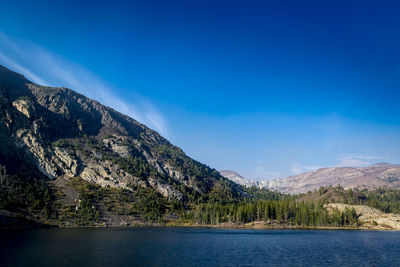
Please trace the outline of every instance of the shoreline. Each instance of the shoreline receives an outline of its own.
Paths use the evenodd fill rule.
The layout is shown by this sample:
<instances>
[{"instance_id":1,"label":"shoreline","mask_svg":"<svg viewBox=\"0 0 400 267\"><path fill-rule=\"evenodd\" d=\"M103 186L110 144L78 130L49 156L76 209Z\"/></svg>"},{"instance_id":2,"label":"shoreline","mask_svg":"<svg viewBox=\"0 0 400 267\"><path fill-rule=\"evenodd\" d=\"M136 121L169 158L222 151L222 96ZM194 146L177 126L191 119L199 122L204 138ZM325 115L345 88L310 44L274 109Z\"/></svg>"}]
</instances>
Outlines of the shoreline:
<instances>
[{"instance_id":1,"label":"shoreline","mask_svg":"<svg viewBox=\"0 0 400 267\"><path fill-rule=\"evenodd\" d=\"M72 222L60 222L55 220L45 221L41 221L40 218L19 218L13 212L0 211L0 230L25 229L63 228L130 228L153 227L162 227L169 228L173 227L190 228L216 229L249 230L343 230L376 231L400 231L400 229L389 225L374 225L368 224L364 221L358 226L308 226L281 224L275 221L255 221L247 223L240 223L226 222L215 224L202 224L191 221L183 221L179 219L166 220L163 222L156 223L152 222L147 222L140 220L124 220L109 222L92 223L88 225L78 225Z\"/></svg>"},{"instance_id":2,"label":"shoreline","mask_svg":"<svg viewBox=\"0 0 400 267\"><path fill-rule=\"evenodd\" d=\"M100 225L78 226L75 225L71 226L49 225L41 224L43 225L20 226L0 227L0 231L9 230L19 230L42 229L50 228L54 229L91 228L110 228L108 229L116 228L124 229L143 228L170 228L215 229L240 230L258 230L262 231L267 230L274 230L313 231L323 231L327 230L338 231L400 231L400 229L384 229L378 228L356 227L340 227L326 226L322 227L302 226L292 226L280 225L262 226L242 224L229 224L207 225L199 224L177 223L168 223L164 224L156 223L137 223L130 225Z\"/></svg>"}]
</instances>

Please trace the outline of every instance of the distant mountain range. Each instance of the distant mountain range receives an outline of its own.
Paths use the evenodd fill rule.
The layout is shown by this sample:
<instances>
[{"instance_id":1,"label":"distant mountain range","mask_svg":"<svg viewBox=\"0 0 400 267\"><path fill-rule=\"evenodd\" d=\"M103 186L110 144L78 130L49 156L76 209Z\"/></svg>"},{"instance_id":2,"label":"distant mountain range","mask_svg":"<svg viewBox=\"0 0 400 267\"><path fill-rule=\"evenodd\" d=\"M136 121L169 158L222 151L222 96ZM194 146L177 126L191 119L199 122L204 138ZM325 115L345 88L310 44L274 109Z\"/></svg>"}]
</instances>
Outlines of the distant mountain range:
<instances>
[{"instance_id":1,"label":"distant mountain range","mask_svg":"<svg viewBox=\"0 0 400 267\"><path fill-rule=\"evenodd\" d=\"M259 188L264 188L290 194L305 193L321 187L322 186L326 187L330 185L335 186L340 184L342 186L346 189L355 188L363 189L364 188L372 189L380 187L399 188L400 186L400 165L384 163L379 163L368 167L333 167L323 168L313 171L289 177L270 180L265 180L259 181L247 179L233 171L227 170L220 171L221 175L238 184L248 187L255 186Z\"/></svg>"}]
</instances>

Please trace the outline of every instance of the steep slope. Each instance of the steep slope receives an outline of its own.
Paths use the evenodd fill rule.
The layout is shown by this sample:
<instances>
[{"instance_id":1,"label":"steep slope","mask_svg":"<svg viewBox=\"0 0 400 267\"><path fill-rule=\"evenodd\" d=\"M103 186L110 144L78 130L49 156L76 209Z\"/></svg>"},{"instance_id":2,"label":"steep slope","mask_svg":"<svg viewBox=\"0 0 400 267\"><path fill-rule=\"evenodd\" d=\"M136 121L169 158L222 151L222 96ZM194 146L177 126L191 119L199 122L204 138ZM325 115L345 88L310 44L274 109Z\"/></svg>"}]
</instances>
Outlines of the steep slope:
<instances>
[{"instance_id":1,"label":"steep slope","mask_svg":"<svg viewBox=\"0 0 400 267\"><path fill-rule=\"evenodd\" d=\"M184 200L222 191L229 191L230 196L239 196L240 188L224 178L216 171L186 156L181 149L171 144L156 132L150 129L131 118L67 88L44 87L33 83L18 74L0 66L0 164L6 166L8 173L24 176L44 176L51 180L61 177L70 179L78 177L104 187L132 190L139 188L152 188L168 199Z\"/></svg>"},{"instance_id":2,"label":"steep slope","mask_svg":"<svg viewBox=\"0 0 400 267\"><path fill-rule=\"evenodd\" d=\"M227 172L222 172L220 173L226 177L226 178L245 186L256 186L260 188L265 188L285 193L296 194L318 189L322 186L326 187L330 185L334 186L339 185L343 186L345 189L358 188L360 189L365 188L372 189L380 187L400 188L400 165L380 163L367 167L336 167L324 168L290 177L271 180L257 181L248 180L245 182L242 180L238 180L229 175L224 175Z\"/></svg>"}]
</instances>

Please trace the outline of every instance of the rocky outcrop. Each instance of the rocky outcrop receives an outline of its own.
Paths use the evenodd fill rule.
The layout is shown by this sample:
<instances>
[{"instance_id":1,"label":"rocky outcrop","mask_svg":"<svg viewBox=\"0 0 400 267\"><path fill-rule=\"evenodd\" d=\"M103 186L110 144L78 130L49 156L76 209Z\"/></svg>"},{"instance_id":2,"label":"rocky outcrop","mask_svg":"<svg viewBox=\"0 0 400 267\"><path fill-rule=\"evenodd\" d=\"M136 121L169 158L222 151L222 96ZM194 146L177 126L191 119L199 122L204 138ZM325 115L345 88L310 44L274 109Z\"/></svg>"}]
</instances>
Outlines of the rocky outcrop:
<instances>
[{"instance_id":1,"label":"rocky outcrop","mask_svg":"<svg viewBox=\"0 0 400 267\"><path fill-rule=\"evenodd\" d=\"M127 140L122 137L118 137L120 138L107 138L103 139L103 143L105 147L110 149L114 152L118 154L120 157L124 158L128 158L130 157L132 153L132 149L130 147L127 143Z\"/></svg>"},{"instance_id":2,"label":"rocky outcrop","mask_svg":"<svg viewBox=\"0 0 400 267\"><path fill-rule=\"evenodd\" d=\"M21 98L16 100L15 100L12 104L15 108L29 119L32 119L36 117L36 111L33 103L30 99L26 98L26 99Z\"/></svg>"},{"instance_id":3,"label":"rocky outcrop","mask_svg":"<svg viewBox=\"0 0 400 267\"><path fill-rule=\"evenodd\" d=\"M16 147L26 154L29 159L34 162L40 172L46 176L51 179L55 179L59 175L57 165L53 160L53 156L52 149L44 146L38 138L34 135L33 135L32 131L25 129L19 129L16 133Z\"/></svg>"},{"instance_id":4,"label":"rocky outcrop","mask_svg":"<svg viewBox=\"0 0 400 267\"><path fill-rule=\"evenodd\" d=\"M91 182L96 183L104 187L115 187L119 188L130 189L129 184L140 185L145 186L144 182L140 183L139 179L120 169L117 165L115 165L108 161L105 161L94 164L89 163L85 165L80 177L87 181Z\"/></svg>"},{"instance_id":5,"label":"rocky outcrop","mask_svg":"<svg viewBox=\"0 0 400 267\"><path fill-rule=\"evenodd\" d=\"M168 199L176 199L180 200L183 198L183 194L179 191L175 189L170 185L164 182L157 181L157 180L153 178L149 178L149 180L148 181L151 186L158 189L158 190L162 195Z\"/></svg>"},{"instance_id":6,"label":"rocky outcrop","mask_svg":"<svg viewBox=\"0 0 400 267\"><path fill-rule=\"evenodd\" d=\"M54 155L53 160L61 170L64 174L65 176L70 177L74 177L78 176L82 167L78 160L73 156L69 154L64 150L60 148L56 147L54 147L53 151Z\"/></svg>"},{"instance_id":7,"label":"rocky outcrop","mask_svg":"<svg viewBox=\"0 0 400 267\"><path fill-rule=\"evenodd\" d=\"M347 209L353 209L356 211L360 225L362 228L382 230L400 230L400 215L391 213L384 213L380 210L363 205L353 205L337 203L330 203L325 206L330 213L333 213L336 208L339 212L343 212Z\"/></svg>"}]
</instances>

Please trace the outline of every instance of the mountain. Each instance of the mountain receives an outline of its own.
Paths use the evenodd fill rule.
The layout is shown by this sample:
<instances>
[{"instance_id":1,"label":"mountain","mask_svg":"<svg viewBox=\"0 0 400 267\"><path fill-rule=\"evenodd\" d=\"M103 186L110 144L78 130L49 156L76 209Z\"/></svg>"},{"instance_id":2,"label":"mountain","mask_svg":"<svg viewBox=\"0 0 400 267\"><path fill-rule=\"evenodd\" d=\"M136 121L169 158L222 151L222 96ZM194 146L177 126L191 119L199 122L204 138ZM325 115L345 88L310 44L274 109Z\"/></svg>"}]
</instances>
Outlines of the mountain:
<instances>
[{"instance_id":1,"label":"mountain","mask_svg":"<svg viewBox=\"0 0 400 267\"><path fill-rule=\"evenodd\" d=\"M269 188L292 194L297 193L303 193L312 190L317 189L321 186L340 185L346 189L357 188L364 188L373 189L379 187L383 187L400 188L400 165L381 163L366 167L337 167L323 168L313 171L283 179L276 179L269 182L268 186Z\"/></svg>"},{"instance_id":2,"label":"mountain","mask_svg":"<svg viewBox=\"0 0 400 267\"><path fill-rule=\"evenodd\" d=\"M247 180L239 175L233 175L234 172L226 171L221 172L226 178L245 186L256 186L260 188L265 188L285 193L296 194L318 189L322 186L326 187L331 185L333 186L340 185L347 189L357 188L361 189L364 188L372 189L380 187L396 188L400 188L400 165L383 163L379 163L368 167L335 167L323 168L313 171L285 178L281 178L272 180L257 181Z\"/></svg>"},{"instance_id":3,"label":"mountain","mask_svg":"<svg viewBox=\"0 0 400 267\"><path fill-rule=\"evenodd\" d=\"M221 175L230 180L240 185L247 187L254 187L252 186L258 187L259 185L257 181L246 179L237 173L233 171L229 170L221 170L220 173Z\"/></svg>"},{"instance_id":4,"label":"mountain","mask_svg":"<svg viewBox=\"0 0 400 267\"><path fill-rule=\"evenodd\" d=\"M277 189L283 192L300 192L339 181L344 187L362 183L398 186L399 166L384 164L375 165L369 168L328 168L297 176L269 181L248 181L234 172L221 173L246 186L241 186L222 176L218 171L190 158L180 149L151 129L131 118L67 88L41 86L31 82L21 75L0 66L0 228L48 226L104 226L167 225L223 225L231 227L245 225L249 223L266 227L358 227L357 214L349 210L329 212L324 205L328 202L370 205L384 212L400 213L399 205L400 191L378 190L374 192L346 191L339 187L333 187L303 195L291 196L276 192L244 187L254 185L265 188Z\"/></svg>"},{"instance_id":5,"label":"mountain","mask_svg":"<svg viewBox=\"0 0 400 267\"><path fill-rule=\"evenodd\" d=\"M24 178L31 177L53 181L51 185L67 199L71 188L71 181L78 179L88 183L80 189L85 190L92 184L104 189L115 189L119 192L137 192L144 190L148 193L153 192L162 198L187 203L200 198L204 200L222 197L230 198L240 197L241 191L240 187L221 176L219 172L186 156L184 152L154 131L133 119L67 88L47 87L32 83L23 76L0 65L0 164L8 175L14 175ZM3 185L3 193L10 189Z\"/></svg>"},{"instance_id":6,"label":"mountain","mask_svg":"<svg viewBox=\"0 0 400 267\"><path fill-rule=\"evenodd\" d=\"M231 170L221 170L220 173L221 175L230 180L242 186L247 187L267 188L268 188L268 180L259 180L261 181L256 180L252 180L244 178L244 177L237 173Z\"/></svg>"}]
</instances>

